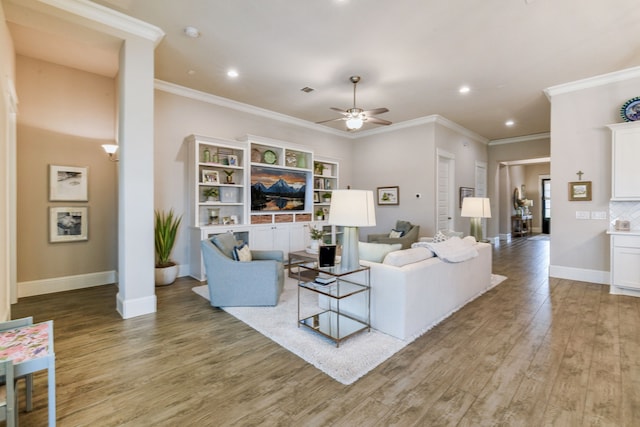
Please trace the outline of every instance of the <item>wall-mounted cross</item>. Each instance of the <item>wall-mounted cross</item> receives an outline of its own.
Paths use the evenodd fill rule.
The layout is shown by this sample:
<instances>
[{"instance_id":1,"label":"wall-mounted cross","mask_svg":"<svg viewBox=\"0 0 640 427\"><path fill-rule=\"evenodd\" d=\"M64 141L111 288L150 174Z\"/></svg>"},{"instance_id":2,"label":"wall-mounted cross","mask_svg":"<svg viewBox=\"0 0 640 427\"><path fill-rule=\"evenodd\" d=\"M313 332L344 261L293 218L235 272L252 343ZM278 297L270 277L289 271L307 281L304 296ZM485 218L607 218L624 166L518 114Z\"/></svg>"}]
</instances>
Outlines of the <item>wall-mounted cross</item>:
<instances>
[{"instance_id":1,"label":"wall-mounted cross","mask_svg":"<svg viewBox=\"0 0 640 427\"><path fill-rule=\"evenodd\" d=\"M582 175L585 174L581 171L578 171L576 174L578 175L580 182L582 178Z\"/></svg>"}]
</instances>

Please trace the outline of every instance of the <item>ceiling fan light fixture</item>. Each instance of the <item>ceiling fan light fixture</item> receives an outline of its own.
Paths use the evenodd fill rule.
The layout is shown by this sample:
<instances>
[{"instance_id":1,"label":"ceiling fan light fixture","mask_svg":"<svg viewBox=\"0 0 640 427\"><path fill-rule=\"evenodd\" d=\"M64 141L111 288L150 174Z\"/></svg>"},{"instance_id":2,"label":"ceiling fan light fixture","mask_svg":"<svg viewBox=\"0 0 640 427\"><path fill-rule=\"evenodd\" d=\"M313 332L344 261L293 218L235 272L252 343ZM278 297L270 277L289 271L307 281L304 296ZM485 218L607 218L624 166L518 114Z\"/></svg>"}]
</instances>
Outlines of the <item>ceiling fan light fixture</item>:
<instances>
[{"instance_id":1,"label":"ceiling fan light fixture","mask_svg":"<svg viewBox=\"0 0 640 427\"><path fill-rule=\"evenodd\" d=\"M347 129L352 130L356 130L360 129L363 125L364 122L362 118L358 117L350 117L346 122Z\"/></svg>"}]
</instances>

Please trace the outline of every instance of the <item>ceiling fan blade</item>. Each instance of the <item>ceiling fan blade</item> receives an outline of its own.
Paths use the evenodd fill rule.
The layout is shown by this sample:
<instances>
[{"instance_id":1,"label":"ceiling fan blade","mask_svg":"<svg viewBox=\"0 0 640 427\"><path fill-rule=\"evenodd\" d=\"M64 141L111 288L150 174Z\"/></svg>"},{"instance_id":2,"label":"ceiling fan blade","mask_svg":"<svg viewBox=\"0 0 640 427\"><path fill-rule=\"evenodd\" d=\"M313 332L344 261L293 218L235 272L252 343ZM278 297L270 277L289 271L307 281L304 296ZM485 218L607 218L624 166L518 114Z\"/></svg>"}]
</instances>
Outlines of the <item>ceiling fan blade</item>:
<instances>
[{"instance_id":1,"label":"ceiling fan blade","mask_svg":"<svg viewBox=\"0 0 640 427\"><path fill-rule=\"evenodd\" d=\"M330 109L341 113L342 114L347 115L349 114L346 110L334 107L330 107Z\"/></svg>"},{"instance_id":2,"label":"ceiling fan blade","mask_svg":"<svg viewBox=\"0 0 640 427\"><path fill-rule=\"evenodd\" d=\"M385 113L389 111L387 108L381 107L383 108L378 108L370 110L364 111L363 114L365 114L367 116L371 116Z\"/></svg>"},{"instance_id":3,"label":"ceiling fan blade","mask_svg":"<svg viewBox=\"0 0 640 427\"><path fill-rule=\"evenodd\" d=\"M382 119L375 117L371 117L370 116L366 117L366 119L367 122L374 123L382 125L388 125L392 124L392 122Z\"/></svg>"},{"instance_id":4,"label":"ceiling fan blade","mask_svg":"<svg viewBox=\"0 0 640 427\"><path fill-rule=\"evenodd\" d=\"M329 122L336 121L346 120L346 118L343 117L339 118L329 119L327 120L315 122L317 124L321 124Z\"/></svg>"}]
</instances>

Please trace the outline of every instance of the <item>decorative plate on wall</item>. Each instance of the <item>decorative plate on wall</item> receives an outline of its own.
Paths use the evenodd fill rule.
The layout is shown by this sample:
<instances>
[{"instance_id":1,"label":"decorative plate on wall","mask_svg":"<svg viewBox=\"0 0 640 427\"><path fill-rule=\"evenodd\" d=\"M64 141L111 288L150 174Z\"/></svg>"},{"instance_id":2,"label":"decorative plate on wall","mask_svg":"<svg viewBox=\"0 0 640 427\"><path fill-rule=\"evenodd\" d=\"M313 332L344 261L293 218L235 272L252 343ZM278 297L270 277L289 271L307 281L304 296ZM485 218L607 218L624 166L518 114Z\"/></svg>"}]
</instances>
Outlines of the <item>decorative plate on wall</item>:
<instances>
[{"instance_id":1,"label":"decorative plate on wall","mask_svg":"<svg viewBox=\"0 0 640 427\"><path fill-rule=\"evenodd\" d=\"M633 121L640 120L640 97L635 97L625 102L621 108L620 112L621 116L624 120L628 122Z\"/></svg>"}]
</instances>

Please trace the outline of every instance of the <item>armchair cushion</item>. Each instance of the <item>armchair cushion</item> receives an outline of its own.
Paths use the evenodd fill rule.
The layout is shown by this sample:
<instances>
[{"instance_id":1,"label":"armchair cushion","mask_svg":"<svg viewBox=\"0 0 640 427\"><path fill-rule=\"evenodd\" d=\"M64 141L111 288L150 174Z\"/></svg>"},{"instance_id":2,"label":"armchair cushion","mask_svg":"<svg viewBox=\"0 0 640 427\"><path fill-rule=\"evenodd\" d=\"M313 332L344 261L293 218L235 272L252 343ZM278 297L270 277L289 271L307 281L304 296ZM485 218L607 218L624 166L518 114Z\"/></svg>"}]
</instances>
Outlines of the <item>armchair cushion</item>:
<instances>
[{"instance_id":1,"label":"armchair cushion","mask_svg":"<svg viewBox=\"0 0 640 427\"><path fill-rule=\"evenodd\" d=\"M403 235L408 233L411 229L414 226L408 221L398 220L396 223L395 230L402 231Z\"/></svg>"},{"instance_id":2,"label":"armchair cushion","mask_svg":"<svg viewBox=\"0 0 640 427\"><path fill-rule=\"evenodd\" d=\"M402 249L410 248L411 244L419 239L419 233L420 225L413 225L409 222L400 220L396 222L395 231L403 231L402 237L390 237L390 233L380 234L369 234L367 237L367 241L371 243L381 243L390 244L399 243L402 245ZM405 231L408 226L409 230Z\"/></svg>"},{"instance_id":3,"label":"armchair cushion","mask_svg":"<svg viewBox=\"0 0 640 427\"><path fill-rule=\"evenodd\" d=\"M239 244L235 237L232 233L222 233L214 236L211 240L216 247L225 255L230 259L234 259L234 248Z\"/></svg>"}]
</instances>

